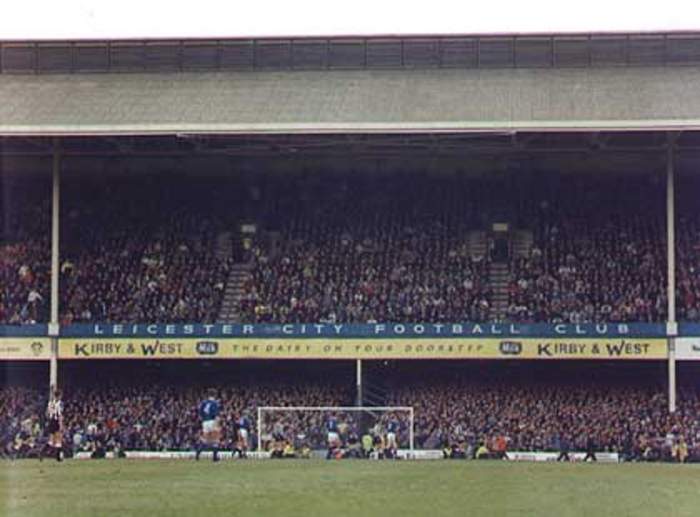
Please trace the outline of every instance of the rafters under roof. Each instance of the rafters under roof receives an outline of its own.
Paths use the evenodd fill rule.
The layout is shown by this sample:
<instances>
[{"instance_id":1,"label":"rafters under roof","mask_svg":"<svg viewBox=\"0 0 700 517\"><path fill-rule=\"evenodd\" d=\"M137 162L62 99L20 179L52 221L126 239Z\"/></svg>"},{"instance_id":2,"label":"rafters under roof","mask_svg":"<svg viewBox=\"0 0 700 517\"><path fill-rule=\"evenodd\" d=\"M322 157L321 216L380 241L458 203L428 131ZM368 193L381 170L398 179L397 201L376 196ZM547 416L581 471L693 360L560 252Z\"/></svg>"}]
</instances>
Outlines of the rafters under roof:
<instances>
[{"instance_id":1,"label":"rafters under roof","mask_svg":"<svg viewBox=\"0 0 700 517\"><path fill-rule=\"evenodd\" d=\"M366 156L421 155L429 156L514 154L627 153L649 154L662 152L669 143L669 132L652 131L648 132L553 132L469 133L375 134L199 135L146 136L70 137L61 139L62 153L67 156L180 156L209 155L255 157L288 156L346 156L350 154ZM49 137L0 137L0 154L7 156L39 156L52 154L54 140ZM689 131L676 135L672 142L678 153L700 153L700 132Z\"/></svg>"}]
</instances>

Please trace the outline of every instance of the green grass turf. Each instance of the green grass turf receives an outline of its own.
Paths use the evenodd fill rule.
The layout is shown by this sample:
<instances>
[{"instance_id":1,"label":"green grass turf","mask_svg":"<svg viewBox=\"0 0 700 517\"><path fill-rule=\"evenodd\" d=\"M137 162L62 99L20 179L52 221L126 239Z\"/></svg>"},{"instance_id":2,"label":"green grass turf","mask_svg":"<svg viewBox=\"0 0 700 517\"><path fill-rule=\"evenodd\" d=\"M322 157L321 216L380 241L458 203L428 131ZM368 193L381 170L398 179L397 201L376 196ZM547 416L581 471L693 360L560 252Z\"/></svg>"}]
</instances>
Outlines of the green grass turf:
<instances>
[{"instance_id":1,"label":"green grass turf","mask_svg":"<svg viewBox=\"0 0 700 517\"><path fill-rule=\"evenodd\" d=\"M0 461L0 515L13 516L192 516L239 515L262 516L341 516L348 515L393 517L459 515L616 516L700 516L700 465L628 464L614 465L441 461L389 462L308 460L200 462L177 460L123 460L43 462L28 460L16 462Z\"/></svg>"}]
</instances>

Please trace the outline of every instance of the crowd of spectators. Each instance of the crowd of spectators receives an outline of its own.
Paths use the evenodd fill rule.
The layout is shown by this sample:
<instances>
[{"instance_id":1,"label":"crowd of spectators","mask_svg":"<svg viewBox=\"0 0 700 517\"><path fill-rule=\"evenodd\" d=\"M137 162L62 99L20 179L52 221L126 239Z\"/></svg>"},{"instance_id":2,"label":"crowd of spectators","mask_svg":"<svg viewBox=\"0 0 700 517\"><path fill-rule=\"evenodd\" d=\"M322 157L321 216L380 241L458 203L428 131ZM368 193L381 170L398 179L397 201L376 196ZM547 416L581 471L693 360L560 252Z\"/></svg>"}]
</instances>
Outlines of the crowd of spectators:
<instances>
[{"instance_id":1,"label":"crowd of spectators","mask_svg":"<svg viewBox=\"0 0 700 517\"><path fill-rule=\"evenodd\" d=\"M231 261L217 257L212 252L210 242L200 237L181 235L169 231L153 236L145 236L136 230L117 235L113 234L100 242L64 256L61 265L62 323L101 322L214 322L217 317Z\"/></svg>"},{"instance_id":2,"label":"crowd of spectators","mask_svg":"<svg viewBox=\"0 0 700 517\"><path fill-rule=\"evenodd\" d=\"M0 456L5 457L25 457L36 455L45 441L44 434L45 420L44 415L46 408L46 399L39 390L28 387L8 386L3 385L0 389Z\"/></svg>"},{"instance_id":3,"label":"crowd of spectators","mask_svg":"<svg viewBox=\"0 0 700 517\"><path fill-rule=\"evenodd\" d=\"M188 386L160 385L138 386L124 385L104 385L64 390L64 442L67 453L134 450L145 451L194 451L200 441L201 423L198 414L199 403L207 397L210 386L194 385ZM252 449L257 443L257 407L262 406L338 406L351 404L352 390L329 383L300 383L272 382L253 385L229 384L216 386L218 400L222 403L221 421L222 425L222 448L230 450L236 445L236 423L241 416L246 415L254 425L249 440ZM45 441L43 434L44 414L47 399L44 393L34 389L4 388L0 390L0 433L2 453L9 457L36 455ZM265 416L262 438L265 446L273 442L273 430L283 439L296 442L301 437L311 444L325 444L325 418L323 414L312 412L276 412Z\"/></svg>"},{"instance_id":4,"label":"crowd of spectators","mask_svg":"<svg viewBox=\"0 0 700 517\"><path fill-rule=\"evenodd\" d=\"M677 300L678 320L696 322L700 321L700 219L695 215L682 218L679 225L680 237L678 241Z\"/></svg>"},{"instance_id":5,"label":"crowd of spectators","mask_svg":"<svg viewBox=\"0 0 700 517\"><path fill-rule=\"evenodd\" d=\"M63 242L61 258L61 323L102 322L186 322L213 323L217 318L232 258L216 253L216 238L223 226L204 189L198 190L175 182L170 187L145 181L114 186L109 192L88 190L84 184L67 198L63 224ZM88 198L89 202L71 203L71 199Z\"/></svg>"},{"instance_id":6,"label":"crowd of spectators","mask_svg":"<svg viewBox=\"0 0 700 517\"><path fill-rule=\"evenodd\" d=\"M696 386L684 386L679 392L677 411L669 414L667 397L662 383L652 384L637 379L621 381L611 372L605 377L597 377L588 372L585 380L580 380L583 373L543 374L520 376L499 370L485 374L474 368L465 368L456 374L438 370L421 373L422 381L415 377L394 376L389 403L393 405L413 405L415 413L416 445L428 449L456 446L473 456L480 446L490 447L501 437L507 441L507 449L514 451L561 451L565 442L572 450L585 451L591 443L596 451L615 452L628 459L668 459L674 446L682 442L687 445L691 459L700 462L700 392Z\"/></svg>"},{"instance_id":7,"label":"crowd of spectators","mask_svg":"<svg viewBox=\"0 0 700 517\"><path fill-rule=\"evenodd\" d=\"M0 323L14 325L39 323L47 320L48 313L49 261L47 255L49 247L48 239L27 239L8 243L0 244Z\"/></svg>"},{"instance_id":8,"label":"crowd of spectators","mask_svg":"<svg viewBox=\"0 0 700 517\"><path fill-rule=\"evenodd\" d=\"M420 449L458 448L473 457L478 449L504 440L509 451L560 451L566 445L574 452L593 447L596 451L614 452L629 460L658 460L667 458L680 442L688 448L689 460L700 461L700 390L695 386L684 386L679 393L677 412L669 414L664 387L636 379L597 378L577 381L576 375L520 376L496 369L487 374L469 364L459 370L435 367L410 374L387 374L387 405L414 407L415 416L415 446ZM152 451L192 451L197 447L201 427L196 408L213 386L222 405L223 449L231 450L236 444L235 421L244 414L252 421L251 449L257 444L257 408L261 406L335 406L352 405L354 395L351 382L340 382L338 378L312 378L294 382L291 377L274 380L259 374L260 382L182 382L175 384L103 384L65 389L65 442L68 452L143 450ZM326 421L332 413L338 420L342 440L352 443L365 434L386 432L387 413L367 414L312 411L277 411L264 414L261 440L266 450L280 440L320 450L326 446ZM42 442L43 411L46 403L45 392L24 388L8 387L0 390L0 446L7 457L35 455ZM398 435L400 447L408 447L408 413L395 411L401 425Z\"/></svg>"},{"instance_id":9,"label":"crowd of spectators","mask_svg":"<svg viewBox=\"0 0 700 517\"><path fill-rule=\"evenodd\" d=\"M206 398L207 391L198 386L186 389L156 386L148 388L138 388L126 387L107 390L79 390L69 393L66 398L66 436L76 450L91 450L99 441L109 450L117 449L161 451L170 450L194 450L199 442L201 426L197 413L198 403ZM329 391L327 386L308 384L285 385L276 383L271 385L241 386L220 386L217 390L217 398L222 402L222 447L230 450L236 442L235 422L245 413L255 425L251 437L251 446L257 442L257 407L268 405L340 405L348 402L343 398L344 390ZM282 423L285 435L297 434L303 430L311 434L320 432L314 422L313 413L285 413Z\"/></svg>"},{"instance_id":10,"label":"crowd of spectators","mask_svg":"<svg viewBox=\"0 0 700 517\"><path fill-rule=\"evenodd\" d=\"M338 186L330 182L310 192L289 189L289 202L282 201L279 216L280 226L275 240L267 243L258 242L252 252L253 274L239 305L241 321L260 322L409 322L484 321L489 317L488 257L470 252L467 238L469 231L477 226L477 189L458 182L441 182L435 178L384 178L380 185L360 180Z\"/></svg>"},{"instance_id":11,"label":"crowd of spectators","mask_svg":"<svg viewBox=\"0 0 700 517\"><path fill-rule=\"evenodd\" d=\"M680 216L677 223L677 252L676 256L678 265L677 270L677 311L679 320L696 322L700 321L700 216L697 209L697 200L700 193L700 181L693 181L687 180L680 191L678 201Z\"/></svg>"},{"instance_id":12,"label":"crowd of spectators","mask_svg":"<svg viewBox=\"0 0 700 517\"><path fill-rule=\"evenodd\" d=\"M170 184L158 176L123 182L113 180L109 190L92 178L79 182L68 182L64 189L61 218L60 285L61 322L66 324L85 322L214 322L218 316L229 269L234 260L230 253L221 255L216 246L216 237L231 227L237 211L227 210L228 219L220 214L227 208L216 182L195 185L174 181ZM50 202L45 182L36 181L28 185L11 186L12 205L3 207L0 225L0 324L23 324L47 322L49 313L50 265Z\"/></svg>"},{"instance_id":13,"label":"crowd of spectators","mask_svg":"<svg viewBox=\"0 0 700 517\"><path fill-rule=\"evenodd\" d=\"M667 401L661 390L586 385L554 385L546 383L530 383L523 385L503 380L490 383L467 381L428 385L424 384L405 386L394 393L393 404L413 404L416 414L416 442L419 447L432 449L457 444L474 451L482 444L489 444L499 436L505 436L511 451L560 451L563 440L569 442L572 450L585 450L589 439L593 440L598 451L616 452L629 456L641 456L649 446L659 455L669 451L681 437L687 443L693 457L700 460L700 398L697 392L684 392L675 415L668 414Z\"/></svg>"},{"instance_id":14,"label":"crowd of spectators","mask_svg":"<svg viewBox=\"0 0 700 517\"><path fill-rule=\"evenodd\" d=\"M469 233L495 217L510 221L512 226L532 231L535 240L527 256L509 256L510 279L505 320L521 322L660 322L667 319L665 201L662 185L647 177L630 182L630 178L553 177L545 175L502 192L487 183L477 186L451 179L441 181L428 177L398 179L399 187L385 178L381 190L355 180L336 190L343 194L335 198L321 188L306 196L291 187L285 194L301 203L281 203L283 210L272 221L284 221L273 242L258 243L252 250L253 275L239 304L240 320L251 322L327 322L484 321L494 318L488 272L491 254L475 254L468 246ZM678 238L679 318L693 321L700 318L700 265L697 261L700 231L691 203L679 204Z\"/></svg>"},{"instance_id":15,"label":"crowd of spectators","mask_svg":"<svg viewBox=\"0 0 700 517\"><path fill-rule=\"evenodd\" d=\"M587 323L592 322L658 322L666 319L666 257L664 209L662 193L657 186L638 185L636 191L621 179L601 181L597 184L581 181L556 186L556 193L547 191L522 202L520 216L522 226L533 230L534 243L527 257L514 257L511 263L511 281L509 287L509 303L506 318L512 321Z\"/></svg>"},{"instance_id":16,"label":"crowd of spectators","mask_svg":"<svg viewBox=\"0 0 700 517\"><path fill-rule=\"evenodd\" d=\"M505 320L524 322L658 322L666 319L666 261L663 187L643 179L576 177L565 180L546 175L510 190L500 189L499 183L452 175L400 174L384 176L360 175L337 177L309 176L269 179L249 197L258 231L247 254L252 271L237 308L240 322L408 322L487 321L493 318L493 289L489 281L490 253L475 252L469 236L497 218L509 219L513 227L533 231L534 241L528 256L509 257L510 280ZM237 229L236 208L227 206L228 191L216 179L206 186L156 177L112 181L109 191L96 182L68 182L63 195L60 298L62 322L213 322L219 314L233 258L217 253L217 235ZM4 208L0 244L0 324L21 324L47 321L49 304L50 226L48 188L12 188L13 206ZM700 321L700 222L694 212L695 182L678 190L690 200L678 206L677 236L678 320Z\"/></svg>"},{"instance_id":17,"label":"crowd of spectators","mask_svg":"<svg viewBox=\"0 0 700 517\"><path fill-rule=\"evenodd\" d=\"M2 201L0 208L0 324L30 324L46 321L48 315L50 275L50 204L48 200L47 189L43 189L33 181L5 184L0 180L0 197Z\"/></svg>"}]
</instances>

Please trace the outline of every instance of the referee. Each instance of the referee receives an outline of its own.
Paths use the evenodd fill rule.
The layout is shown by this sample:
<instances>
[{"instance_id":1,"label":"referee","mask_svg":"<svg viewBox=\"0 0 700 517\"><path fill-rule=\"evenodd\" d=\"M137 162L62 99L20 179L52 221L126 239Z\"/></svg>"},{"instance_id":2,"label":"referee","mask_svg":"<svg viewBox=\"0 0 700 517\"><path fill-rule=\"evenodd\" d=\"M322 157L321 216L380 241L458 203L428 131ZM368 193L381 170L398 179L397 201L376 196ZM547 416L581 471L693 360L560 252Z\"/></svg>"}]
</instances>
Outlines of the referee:
<instances>
[{"instance_id":1,"label":"referee","mask_svg":"<svg viewBox=\"0 0 700 517\"><path fill-rule=\"evenodd\" d=\"M46 414L48 421L47 428L47 432L49 436L49 445L53 450L55 457L58 462L62 461L62 442L63 420L63 404L61 400L61 393L56 389L48 403Z\"/></svg>"},{"instance_id":2,"label":"referee","mask_svg":"<svg viewBox=\"0 0 700 517\"><path fill-rule=\"evenodd\" d=\"M586 455L583 460L585 462L590 458L592 462L597 462L596 452L597 444L593 435L589 433L586 438Z\"/></svg>"}]
</instances>

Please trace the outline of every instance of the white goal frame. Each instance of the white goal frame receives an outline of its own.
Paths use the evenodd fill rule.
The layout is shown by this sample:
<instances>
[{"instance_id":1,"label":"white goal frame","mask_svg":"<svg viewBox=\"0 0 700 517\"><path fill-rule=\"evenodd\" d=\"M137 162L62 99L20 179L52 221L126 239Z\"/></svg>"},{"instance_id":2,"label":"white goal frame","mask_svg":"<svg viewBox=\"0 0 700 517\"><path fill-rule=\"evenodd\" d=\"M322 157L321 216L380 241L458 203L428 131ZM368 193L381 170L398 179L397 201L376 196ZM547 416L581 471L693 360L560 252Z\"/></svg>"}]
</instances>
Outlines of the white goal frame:
<instances>
[{"instance_id":1,"label":"white goal frame","mask_svg":"<svg viewBox=\"0 0 700 517\"><path fill-rule=\"evenodd\" d=\"M370 412L377 411L381 412L400 411L407 411L409 414L409 448L411 458L414 452L414 427L415 423L414 418L414 408L411 406L259 406L257 409L257 451L262 453L262 417L264 412L285 411L329 411L352 412Z\"/></svg>"}]
</instances>

